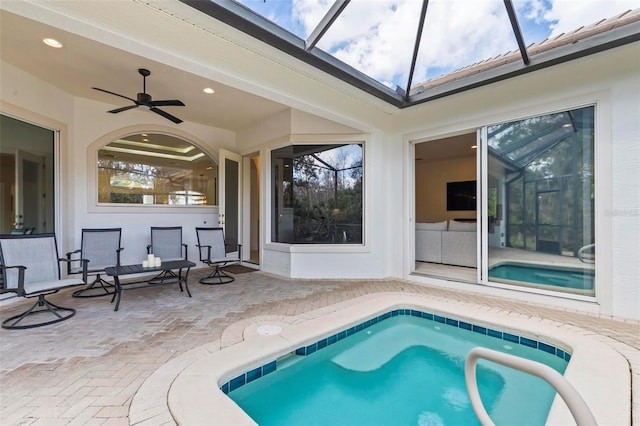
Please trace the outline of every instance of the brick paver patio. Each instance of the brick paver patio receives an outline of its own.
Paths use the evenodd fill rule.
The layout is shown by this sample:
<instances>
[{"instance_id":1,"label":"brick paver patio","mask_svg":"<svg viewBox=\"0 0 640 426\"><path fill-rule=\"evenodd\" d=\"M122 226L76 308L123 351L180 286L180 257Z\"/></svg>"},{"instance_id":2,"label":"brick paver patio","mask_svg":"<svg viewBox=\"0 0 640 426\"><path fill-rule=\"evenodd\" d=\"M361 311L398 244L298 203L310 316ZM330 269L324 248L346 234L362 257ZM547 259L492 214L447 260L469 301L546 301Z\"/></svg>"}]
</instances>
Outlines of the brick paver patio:
<instances>
[{"instance_id":1,"label":"brick paver patio","mask_svg":"<svg viewBox=\"0 0 640 426\"><path fill-rule=\"evenodd\" d=\"M629 360L633 375L633 424L640 425L640 323L633 321L625 321L499 298L423 286L395 280L287 280L260 272L238 274L234 283L221 286L204 286L197 282L206 270L193 270L190 279L191 298L174 286L124 292L119 311L114 313L110 298L78 299L71 297L71 289L48 297L55 303L77 309L76 317L62 323L30 330L0 330L0 425L87 425L172 424L171 418L153 416L143 420L129 418L129 410L134 397L145 381L158 369L178 356L207 343L228 344L223 338L225 331L251 322L251 318L269 316L295 316L358 297L379 292L407 292L425 294L462 303L470 303L522 315L565 323L588 330L600 335ZM25 309L29 300L0 307L0 318L4 319Z\"/></svg>"}]
</instances>

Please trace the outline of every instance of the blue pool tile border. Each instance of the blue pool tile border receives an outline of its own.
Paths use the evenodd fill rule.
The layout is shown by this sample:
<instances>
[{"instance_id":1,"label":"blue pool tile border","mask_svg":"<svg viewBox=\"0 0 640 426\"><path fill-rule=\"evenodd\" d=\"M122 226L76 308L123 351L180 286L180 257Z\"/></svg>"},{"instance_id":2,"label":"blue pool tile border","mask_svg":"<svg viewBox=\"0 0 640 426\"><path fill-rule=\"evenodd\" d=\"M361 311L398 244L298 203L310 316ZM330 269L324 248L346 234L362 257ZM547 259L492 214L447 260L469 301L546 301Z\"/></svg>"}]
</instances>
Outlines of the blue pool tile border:
<instances>
[{"instance_id":1,"label":"blue pool tile border","mask_svg":"<svg viewBox=\"0 0 640 426\"><path fill-rule=\"evenodd\" d=\"M395 309L329 336L319 340L309 345L298 348L293 352L297 355L304 356L310 355L345 338L363 330L385 319L401 315L418 317L470 331L491 337L543 351L569 362L572 354L562 349L547 343L526 337L500 331L459 320L413 309ZM277 370L277 362L274 360L235 377L219 386L223 393L227 394L246 384Z\"/></svg>"}]
</instances>

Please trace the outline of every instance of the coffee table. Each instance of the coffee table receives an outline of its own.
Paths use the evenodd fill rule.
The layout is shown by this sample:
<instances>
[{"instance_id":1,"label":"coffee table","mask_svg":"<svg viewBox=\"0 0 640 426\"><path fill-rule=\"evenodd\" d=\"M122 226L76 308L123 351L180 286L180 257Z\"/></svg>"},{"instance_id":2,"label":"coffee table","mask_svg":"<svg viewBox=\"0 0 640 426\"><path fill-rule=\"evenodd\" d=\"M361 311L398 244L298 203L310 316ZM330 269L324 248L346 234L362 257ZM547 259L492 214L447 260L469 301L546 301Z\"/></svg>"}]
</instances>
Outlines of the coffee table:
<instances>
[{"instance_id":1,"label":"coffee table","mask_svg":"<svg viewBox=\"0 0 640 426\"><path fill-rule=\"evenodd\" d=\"M183 283L189 297L191 297L187 281L190 268L196 265L195 263L187 260L176 260L170 261L162 262L160 266L150 267L144 267L140 264L132 265L125 265L105 268L105 273L114 278L115 291L110 303L116 302L114 310L118 312L122 290L129 290L152 287L171 284L178 284L181 292L183 289ZM161 272L152 278L136 281L131 281L124 283L120 283L120 277L128 275L147 273L149 272Z\"/></svg>"}]
</instances>

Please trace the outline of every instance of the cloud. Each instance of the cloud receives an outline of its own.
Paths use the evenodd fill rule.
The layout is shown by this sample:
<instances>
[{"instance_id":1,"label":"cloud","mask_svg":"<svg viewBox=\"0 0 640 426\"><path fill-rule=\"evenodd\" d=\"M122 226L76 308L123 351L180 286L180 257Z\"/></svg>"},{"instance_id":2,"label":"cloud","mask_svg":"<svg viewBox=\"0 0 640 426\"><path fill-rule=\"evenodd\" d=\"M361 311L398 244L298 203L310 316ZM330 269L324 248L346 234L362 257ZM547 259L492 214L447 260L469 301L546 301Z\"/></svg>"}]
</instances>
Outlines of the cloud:
<instances>
[{"instance_id":1,"label":"cloud","mask_svg":"<svg viewBox=\"0 0 640 426\"><path fill-rule=\"evenodd\" d=\"M624 11L640 8L640 0L587 0L577 1L565 0L563 1L554 1L550 9L544 12L543 18L545 21L550 22L551 36L557 35L575 30L581 27L595 23L605 18L610 18Z\"/></svg>"},{"instance_id":2,"label":"cloud","mask_svg":"<svg viewBox=\"0 0 640 426\"><path fill-rule=\"evenodd\" d=\"M460 1L435 1L429 5L426 18L425 31L422 40L420 55L416 72L419 81L437 76L455 69L497 56L509 51L517 49L517 44L511 28L507 13L502 2L482 0L471 3Z\"/></svg>"},{"instance_id":3,"label":"cloud","mask_svg":"<svg viewBox=\"0 0 640 426\"><path fill-rule=\"evenodd\" d=\"M345 9L319 42L318 47L365 74L392 87L396 85L404 87L407 83L422 1L417 0L353 0ZM429 0L428 8L413 83L421 82L469 65L518 49L516 41L502 0ZM623 11L640 8L640 0L514 0L519 22L527 45L616 15ZM333 0L282 0L262 3L259 7L272 6L272 19L288 29L297 28L295 32L305 39L333 5ZM248 5L252 0L241 0Z\"/></svg>"},{"instance_id":4,"label":"cloud","mask_svg":"<svg viewBox=\"0 0 640 426\"><path fill-rule=\"evenodd\" d=\"M381 81L393 82L402 86L406 85L417 33L421 2L414 0L379 1L355 1L350 3L319 44L320 48L324 49L342 61ZM502 1L475 0L470 8L468 0L432 0L429 4L418 57L414 82L438 76L443 73L517 48Z\"/></svg>"},{"instance_id":5,"label":"cloud","mask_svg":"<svg viewBox=\"0 0 640 426\"><path fill-rule=\"evenodd\" d=\"M304 38L308 37L308 36L318 24L333 4L333 1L329 0L316 0L312 1L306 0L293 0L292 3L293 10L292 15L294 19L298 21L300 25L304 28Z\"/></svg>"},{"instance_id":6,"label":"cloud","mask_svg":"<svg viewBox=\"0 0 640 426\"><path fill-rule=\"evenodd\" d=\"M419 16L419 8L414 0L392 1L352 1L324 36L318 46L332 54L338 59L379 80L392 80L402 77L410 65L411 53Z\"/></svg>"}]
</instances>

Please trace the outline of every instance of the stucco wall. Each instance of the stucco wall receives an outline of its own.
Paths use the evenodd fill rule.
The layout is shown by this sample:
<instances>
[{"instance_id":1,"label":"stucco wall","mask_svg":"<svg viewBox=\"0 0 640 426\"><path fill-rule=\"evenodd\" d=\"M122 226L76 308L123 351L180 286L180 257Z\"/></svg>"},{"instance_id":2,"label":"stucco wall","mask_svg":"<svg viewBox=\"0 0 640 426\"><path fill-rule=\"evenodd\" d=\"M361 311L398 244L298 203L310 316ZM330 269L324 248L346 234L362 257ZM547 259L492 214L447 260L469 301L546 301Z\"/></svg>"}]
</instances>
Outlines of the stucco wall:
<instances>
[{"instance_id":1,"label":"stucco wall","mask_svg":"<svg viewBox=\"0 0 640 426\"><path fill-rule=\"evenodd\" d=\"M640 61L640 50L637 43L584 58L436 101L412 111L398 121L408 129L420 128L414 132L407 132L404 137L406 143L430 140L476 130L482 126L594 104L596 108L596 229L597 252L596 271L597 276L596 301L581 303L560 298L510 292L484 287L479 290L477 285L459 285L460 288L494 294L507 294L518 299L538 301L610 315L640 319L640 288L637 284L640 268L637 258L640 251L640 129L638 119L640 115L640 80L637 65ZM408 218L414 217L412 200L407 199ZM413 178L414 174L409 164L409 177ZM421 113L430 120L419 120Z\"/></svg>"},{"instance_id":2,"label":"stucco wall","mask_svg":"<svg viewBox=\"0 0 640 426\"><path fill-rule=\"evenodd\" d=\"M640 49L636 45L636 49L629 52L635 63L634 69L624 67L620 69L620 73L611 84L611 139L605 147L610 146L609 152L611 164L611 203L605 198L597 203L605 228L609 225L611 232L611 247L610 256L612 268L611 282L612 290L612 301L611 312L620 316L640 319L640 264L638 260L640 256L640 80L638 65L640 61ZM607 155L603 155L603 161L608 161Z\"/></svg>"},{"instance_id":3,"label":"stucco wall","mask_svg":"<svg viewBox=\"0 0 640 426\"><path fill-rule=\"evenodd\" d=\"M640 114L639 51L637 43L592 56L390 114L394 118L382 123L373 118L365 125L366 176L365 213L366 227L365 246L342 251L333 249L287 250L287 262L282 263L282 252L275 251L263 258L265 270L307 278L325 277L404 278L422 282L409 274L413 261L411 251L414 214L413 160L409 154L409 144L416 141L433 139L475 130L481 126L595 103L597 109L596 148L597 280L597 302L577 302L561 298L506 291L487 287L446 282L447 286L582 309L607 315L640 319L640 288L637 284L640 268L637 256L640 250L640 130L637 118ZM98 227L122 223L126 234L124 261L136 261L146 243L150 224L148 211L130 212L95 211L89 199L89 148L106 135L138 126L160 128L166 125L161 118L139 111L114 116L105 114L108 105L73 97L2 62L0 93L2 112L14 112L20 118L62 129L60 167L61 173L59 222L63 249L73 249L79 242L79 229L84 226ZM202 148L215 155L220 147L236 151L259 150L264 156L272 140L256 142L253 136L274 123L264 122L243 133L237 144L234 133L184 122L179 129L202 143ZM186 230L216 217L214 210L202 212L154 211L153 225L182 224ZM292 124L283 113L282 124L270 129L275 138L306 128L318 133L337 131L335 126L316 126L320 121L304 116ZM360 111L342 122L363 121ZM343 129L345 137L354 136ZM308 141L315 135L304 135ZM383 130L374 130L379 123Z\"/></svg>"},{"instance_id":4,"label":"stucco wall","mask_svg":"<svg viewBox=\"0 0 640 426\"><path fill-rule=\"evenodd\" d=\"M150 235L150 226L183 226L183 240L193 249L189 254L190 260L197 260L195 226L217 226L217 207L185 208L174 206L165 208L154 206L103 207L97 205L95 196L97 187L95 177L96 151L116 137L135 132L152 131L176 135L193 142L217 161L219 148L235 150L235 134L229 131L185 122L178 127L168 126L163 118L143 111L128 111L134 114L120 114L114 115L104 112L112 106L80 98L75 98L74 117L74 143L70 151L74 177L69 186L70 199L75 211L68 231L77 245L80 241L80 229L88 227L98 227L119 226L123 227L123 244L122 263L139 263L144 256L144 251Z\"/></svg>"},{"instance_id":5,"label":"stucco wall","mask_svg":"<svg viewBox=\"0 0 640 426\"><path fill-rule=\"evenodd\" d=\"M61 130L59 167L60 179L59 191L56 195L59 199L57 230L61 253L79 248L82 228L123 227L122 245L125 249L122 253L122 263L136 263L141 261L149 241L150 226L169 226L182 225L185 242L192 247L189 257L193 260L197 255L194 247L196 243L195 226L217 226L217 207L211 207L194 209L178 208L171 209L135 207L97 207L95 201L95 171L91 153L115 137L135 131L151 130L173 133L196 143L216 160L220 148L235 149L235 134L229 131L185 122L179 129L167 126L161 117L141 111L134 111L130 114L111 115L105 112L113 106L72 96L6 63L2 63L0 94L2 101L2 111L23 120L56 130Z\"/></svg>"}]
</instances>

